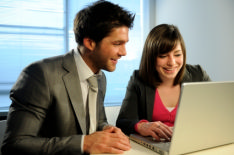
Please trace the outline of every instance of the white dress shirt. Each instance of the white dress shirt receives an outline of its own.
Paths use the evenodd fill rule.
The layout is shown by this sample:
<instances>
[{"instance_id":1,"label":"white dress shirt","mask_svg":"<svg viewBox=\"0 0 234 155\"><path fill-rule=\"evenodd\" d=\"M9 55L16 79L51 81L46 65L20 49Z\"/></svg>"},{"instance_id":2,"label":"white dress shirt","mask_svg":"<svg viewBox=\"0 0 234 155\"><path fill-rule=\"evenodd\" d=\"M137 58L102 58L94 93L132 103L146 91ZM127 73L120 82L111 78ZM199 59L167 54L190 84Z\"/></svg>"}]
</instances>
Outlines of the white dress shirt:
<instances>
[{"instance_id":1,"label":"white dress shirt","mask_svg":"<svg viewBox=\"0 0 234 155\"><path fill-rule=\"evenodd\" d=\"M74 56L77 69L81 87L83 103L82 103L84 106L84 110L86 114L87 101L89 85L87 79L92 76L94 75L94 74L87 64L85 62L80 54L81 53L77 50L79 49L74 49L75 52ZM83 134L82 139L81 146L83 146L84 139L84 135ZM103 75L102 74L101 70L100 70L97 75L99 76ZM82 149L82 153L83 151L83 147L81 147ZM97 118L93 118L91 119L95 119Z\"/></svg>"}]
</instances>

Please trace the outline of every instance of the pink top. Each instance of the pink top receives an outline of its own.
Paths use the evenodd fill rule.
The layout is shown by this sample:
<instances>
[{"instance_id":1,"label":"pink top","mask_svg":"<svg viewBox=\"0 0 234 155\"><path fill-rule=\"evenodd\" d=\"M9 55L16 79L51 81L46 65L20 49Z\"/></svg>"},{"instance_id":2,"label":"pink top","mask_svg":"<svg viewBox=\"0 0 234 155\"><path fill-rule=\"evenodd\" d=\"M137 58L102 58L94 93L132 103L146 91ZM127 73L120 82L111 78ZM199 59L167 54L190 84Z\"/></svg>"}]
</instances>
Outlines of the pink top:
<instances>
[{"instance_id":1,"label":"pink top","mask_svg":"<svg viewBox=\"0 0 234 155\"><path fill-rule=\"evenodd\" d=\"M178 104L176 106L172 111L170 111L166 108L162 102L161 98L160 97L157 88L156 91L154 105L153 113L152 117L152 121L160 121L165 124L169 126L174 126L174 123L177 110Z\"/></svg>"},{"instance_id":2,"label":"pink top","mask_svg":"<svg viewBox=\"0 0 234 155\"><path fill-rule=\"evenodd\" d=\"M174 125L175 118L177 110L178 104L176 106L172 111L170 111L166 108L162 102L157 89L156 89L154 105L152 119L153 123L155 121L160 121L165 124L171 127L175 126ZM134 127L136 132L138 132L138 124L142 122L148 122L148 121L144 119L142 120L141 120L137 123L136 123Z\"/></svg>"}]
</instances>

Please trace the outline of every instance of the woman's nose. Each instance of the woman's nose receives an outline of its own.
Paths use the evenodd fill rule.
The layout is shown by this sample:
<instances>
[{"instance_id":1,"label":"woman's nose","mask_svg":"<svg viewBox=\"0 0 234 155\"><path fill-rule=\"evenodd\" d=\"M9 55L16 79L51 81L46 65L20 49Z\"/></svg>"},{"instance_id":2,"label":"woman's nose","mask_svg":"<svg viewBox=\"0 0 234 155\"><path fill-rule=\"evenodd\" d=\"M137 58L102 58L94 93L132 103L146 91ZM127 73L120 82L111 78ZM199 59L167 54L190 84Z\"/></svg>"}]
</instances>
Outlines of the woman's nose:
<instances>
[{"instance_id":1,"label":"woman's nose","mask_svg":"<svg viewBox=\"0 0 234 155\"><path fill-rule=\"evenodd\" d=\"M173 56L169 56L168 62L168 66L169 65L171 66L175 64L175 58Z\"/></svg>"}]
</instances>

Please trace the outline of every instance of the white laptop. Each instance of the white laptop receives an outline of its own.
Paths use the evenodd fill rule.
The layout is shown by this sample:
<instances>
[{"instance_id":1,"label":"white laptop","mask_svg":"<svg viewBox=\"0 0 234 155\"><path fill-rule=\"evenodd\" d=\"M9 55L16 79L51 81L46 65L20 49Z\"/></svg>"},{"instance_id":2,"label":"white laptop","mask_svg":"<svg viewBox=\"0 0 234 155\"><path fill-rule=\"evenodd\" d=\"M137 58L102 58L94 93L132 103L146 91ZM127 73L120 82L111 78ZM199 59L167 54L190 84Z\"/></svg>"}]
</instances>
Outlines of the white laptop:
<instances>
[{"instance_id":1,"label":"white laptop","mask_svg":"<svg viewBox=\"0 0 234 155\"><path fill-rule=\"evenodd\" d=\"M156 142L150 137L143 137L139 135L135 134L130 134L130 139L140 144L145 146L162 155L173 155L184 154L202 150L215 147L224 145L234 143L234 81L228 81L224 82L202 82L186 83L182 84L179 104L176 117L172 140L166 143L162 142Z\"/></svg>"}]
</instances>

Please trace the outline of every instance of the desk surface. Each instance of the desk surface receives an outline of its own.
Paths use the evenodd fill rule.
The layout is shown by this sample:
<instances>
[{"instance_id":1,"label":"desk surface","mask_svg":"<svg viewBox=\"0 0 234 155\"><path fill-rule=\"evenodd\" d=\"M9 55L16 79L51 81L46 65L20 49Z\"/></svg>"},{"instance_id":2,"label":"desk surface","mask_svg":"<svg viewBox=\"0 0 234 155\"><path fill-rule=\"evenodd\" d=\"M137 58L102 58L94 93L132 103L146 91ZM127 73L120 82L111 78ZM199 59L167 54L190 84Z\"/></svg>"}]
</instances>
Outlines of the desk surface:
<instances>
[{"instance_id":1,"label":"desk surface","mask_svg":"<svg viewBox=\"0 0 234 155\"><path fill-rule=\"evenodd\" d=\"M188 154L186 155L234 155L234 143L228 145L217 147L214 148L201 151ZM120 155L160 155L155 152L147 148L136 143L132 141L129 143L131 143L132 149L128 151L127 151L123 154ZM98 154L101 155L114 155L112 154ZM94 155L93 153L92 155Z\"/></svg>"}]
</instances>

